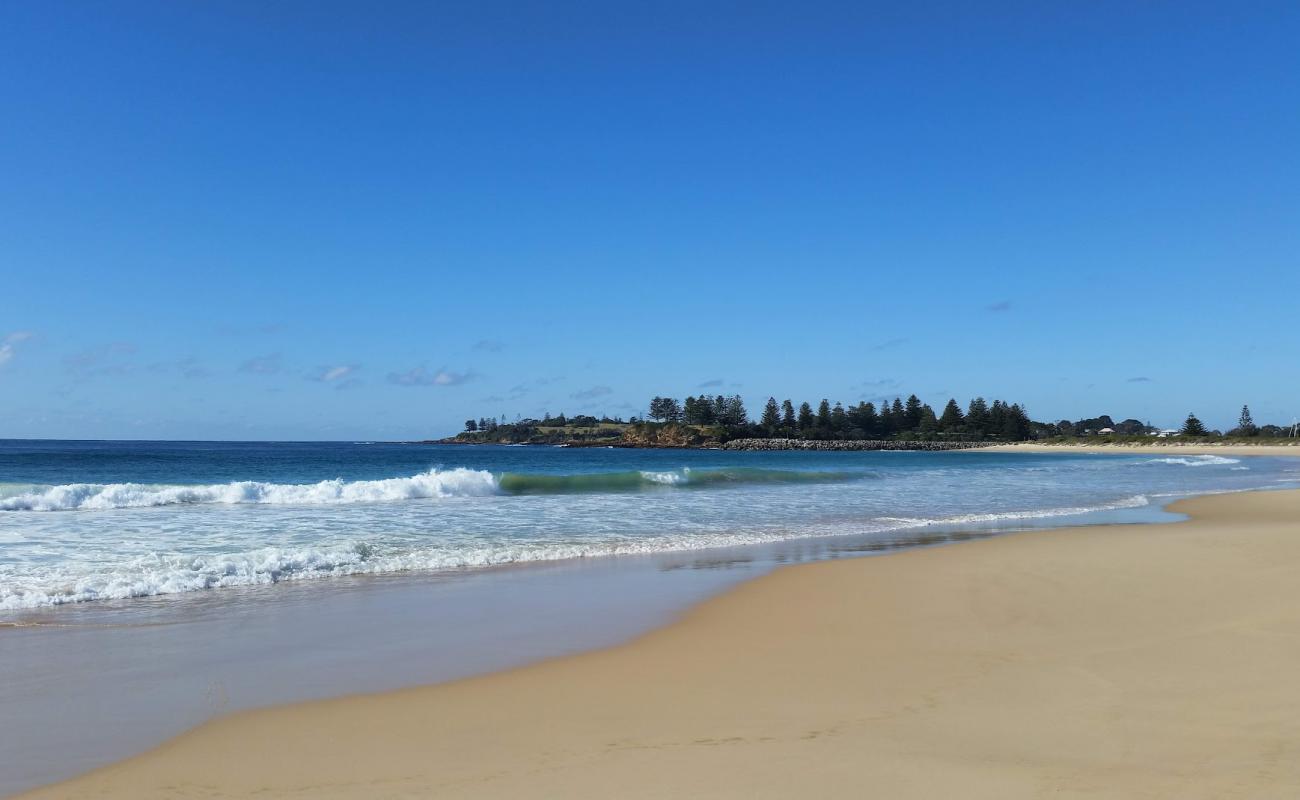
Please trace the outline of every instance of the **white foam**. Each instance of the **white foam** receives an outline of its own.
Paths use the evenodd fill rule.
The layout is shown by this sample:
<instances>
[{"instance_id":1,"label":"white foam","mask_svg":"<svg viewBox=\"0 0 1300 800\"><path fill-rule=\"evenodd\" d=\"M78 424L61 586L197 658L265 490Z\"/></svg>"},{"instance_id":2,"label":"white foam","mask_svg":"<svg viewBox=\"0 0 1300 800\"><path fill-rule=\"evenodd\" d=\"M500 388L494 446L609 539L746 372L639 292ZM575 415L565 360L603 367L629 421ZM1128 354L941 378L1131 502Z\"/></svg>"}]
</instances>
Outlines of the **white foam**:
<instances>
[{"instance_id":1,"label":"white foam","mask_svg":"<svg viewBox=\"0 0 1300 800\"><path fill-rule=\"evenodd\" d=\"M1204 466L1238 464L1241 460L1214 455L1198 455L1187 457L1168 457L1151 459L1141 463L1153 464L1157 463L1195 467Z\"/></svg>"},{"instance_id":2,"label":"white foam","mask_svg":"<svg viewBox=\"0 0 1300 800\"><path fill-rule=\"evenodd\" d=\"M0 580L0 610L16 610L100 600L135 598L224 588L356 575L431 572L532 562L690 551L840 535L883 534L921 527L954 526L1080 515L1092 512L1146 506L1147 497L1139 495L1100 505L923 518L885 517L840 528L817 523L804 527L705 533L681 532L609 541L530 541L449 539L435 546L400 551L357 541L314 547L267 547L227 554L195 555L149 553L112 566L66 563L43 568L16 579Z\"/></svg>"},{"instance_id":3,"label":"white foam","mask_svg":"<svg viewBox=\"0 0 1300 800\"><path fill-rule=\"evenodd\" d=\"M98 510L196 504L277 504L296 505L339 504L495 494L497 490L497 479L489 472L464 468L449 470L433 469L413 476L369 481L327 480L312 484L281 484L251 481L206 485L161 485L132 483L98 484L83 483L29 488L16 494L0 497L0 511L45 511Z\"/></svg>"},{"instance_id":4,"label":"white foam","mask_svg":"<svg viewBox=\"0 0 1300 800\"><path fill-rule=\"evenodd\" d=\"M689 480L689 468L685 468L682 472L667 472L641 471L641 476L647 481L658 484L669 485L679 485Z\"/></svg>"},{"instance_id":5,"label":"white foam","mask_svg":"<svg viewBox=\"0 0 1300 800\"><path fill-rule=\"evenodd\" d=\"M1063 507L1045 509L957 515L931 519L921 518L888 518L905 524L909 527L918 527L938 525L958 525L994 523L1007 521L1075 516L1105 511L1144 507L1149 505L1149 499L1144 495L1136 495L1110 503L1093 506Z\"/></svg>"}]
</instances>

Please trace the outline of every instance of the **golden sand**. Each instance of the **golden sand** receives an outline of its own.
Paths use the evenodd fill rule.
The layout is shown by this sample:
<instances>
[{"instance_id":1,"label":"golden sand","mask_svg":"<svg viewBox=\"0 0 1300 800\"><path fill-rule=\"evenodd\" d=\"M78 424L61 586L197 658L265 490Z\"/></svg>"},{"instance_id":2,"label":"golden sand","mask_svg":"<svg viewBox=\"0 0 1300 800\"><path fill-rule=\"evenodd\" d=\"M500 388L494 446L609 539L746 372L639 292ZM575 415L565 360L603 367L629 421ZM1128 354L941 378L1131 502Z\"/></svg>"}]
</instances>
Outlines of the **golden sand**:
<instances>
[{"instance_id":1,"label":"golden sand","mask_svg":"<svg viewBox=\"0 0 1300 800\"><path fill-rule=\"evenodd\" d=\"M1300 798L1300 491L1204 497L1178 504L1194 521L1167 525L1093 527L1021 534L927 550L785 568L705 603L678 622L622 646L450 684L240 713L202 726L143 755L29 795L44 798L292 797L297 798L477 797L508 798L1180 798Z\"/></svg>"}]
</instances>

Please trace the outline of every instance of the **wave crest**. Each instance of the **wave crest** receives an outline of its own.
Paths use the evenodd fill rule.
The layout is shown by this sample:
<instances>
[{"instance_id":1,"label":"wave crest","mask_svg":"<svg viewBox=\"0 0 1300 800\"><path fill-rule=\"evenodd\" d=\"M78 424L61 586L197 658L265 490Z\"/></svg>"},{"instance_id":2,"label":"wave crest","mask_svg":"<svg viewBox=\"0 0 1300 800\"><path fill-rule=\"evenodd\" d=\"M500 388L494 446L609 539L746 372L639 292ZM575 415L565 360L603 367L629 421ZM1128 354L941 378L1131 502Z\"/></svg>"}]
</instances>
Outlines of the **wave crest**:
<instances>
[{"instance_id":1,"label":"wave crest","mask_svg":"<svg viewBox=\"0 0 1300 800\"><path fill-rule=\"evenodd\" d=\"M0 511L48 511L93 510L200 504L277 504L294 505L339 504L494 494L497 490L496 478L489 472L463 468L448 470L433 469L410 477L358 481L328 480L310 484L282 484L252 481L190 486L129 483L101 484L83 483L28 488L16 494L0 498Z\"/></svg>"},{"instance_id":2,"label":"wave crest","mask_svg":"<svg viewBox=\"0 0 1300 800\"><path fill-rule=\"evenodd\" d=\"M1238 464L1241 460L1208 454L1183 457L1171 457L1155 458L1142 462L1146 464L1168 464L1194 467L1216 465L1223 465Z\"/></svg>"}]
</instances>

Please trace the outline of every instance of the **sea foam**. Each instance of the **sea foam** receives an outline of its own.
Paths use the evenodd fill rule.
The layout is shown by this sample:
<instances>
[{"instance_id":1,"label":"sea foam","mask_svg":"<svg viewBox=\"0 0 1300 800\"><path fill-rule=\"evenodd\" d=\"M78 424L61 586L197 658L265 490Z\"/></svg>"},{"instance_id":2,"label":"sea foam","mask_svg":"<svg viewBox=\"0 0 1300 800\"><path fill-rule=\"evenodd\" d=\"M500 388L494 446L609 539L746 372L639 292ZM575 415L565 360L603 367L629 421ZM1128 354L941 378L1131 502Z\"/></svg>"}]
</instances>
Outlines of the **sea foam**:
<instances>
[{"instance_id":1,"label":"sea foam","mask_svg":"<svg viewBox=\"0 0 1300 800\"><path fill-rule=\"evenodd\" d=\"M1167 457L1150 459L1141 463L1154 464L1163 464L1180 465L1193 467L1238 464L1241 460L1214 455L1197 455L1186 457Z\"/></svg>"},{"instance_id":2,"label":"sea foam","mask_svg":"<svg viewBox=\"0 0 1300 800\"><path fill-rule=\"evenodd\" d=\"M83 483L28 488L24 491L0 498L0 511L46 511L99 510L179 505L228 504L324 505L495 494L498 490L497 479L489 472L464 468L447 470L432 469L412 476L375 480L346 481L338 479L308 484L285 484L251 481L204 485L171 485L128 483L97 484Z\"/></svg>"}]
</instances>

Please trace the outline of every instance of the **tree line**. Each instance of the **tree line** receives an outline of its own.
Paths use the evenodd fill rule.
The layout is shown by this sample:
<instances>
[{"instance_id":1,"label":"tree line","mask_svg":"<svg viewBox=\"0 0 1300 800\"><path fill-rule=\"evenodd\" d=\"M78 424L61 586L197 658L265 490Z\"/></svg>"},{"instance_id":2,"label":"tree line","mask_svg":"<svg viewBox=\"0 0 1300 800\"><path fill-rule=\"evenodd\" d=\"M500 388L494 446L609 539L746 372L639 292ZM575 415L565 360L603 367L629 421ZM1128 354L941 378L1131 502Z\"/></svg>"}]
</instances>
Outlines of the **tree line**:
<instances>
[{"instance_id":1,"label":"tree line","mask_svg":"<svg viewBox=\"0 0 1300 800\"><path fill-rule=\"evenodd\" d=\"M732 437L827 439L881 439L906 437L1021 440L1031 438L1035 426L1021 404L995 400L990 403L982 397L973 398L964 409L955 399L950 399L940 414L913 394L904 399L899 397L879 405L868 401L849 406L823 398L815 408L808 402L802 402L796 407L790 398L778 403L774 396L768 399L757 422L751 422L740 395L688 397L679 402L676 398L657 396L650 401L648 417L656 422L723 426Z\"/></svg>"}]
</instances>

